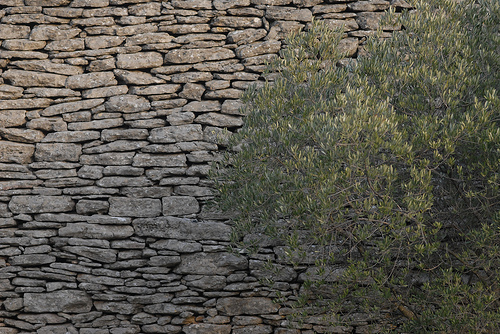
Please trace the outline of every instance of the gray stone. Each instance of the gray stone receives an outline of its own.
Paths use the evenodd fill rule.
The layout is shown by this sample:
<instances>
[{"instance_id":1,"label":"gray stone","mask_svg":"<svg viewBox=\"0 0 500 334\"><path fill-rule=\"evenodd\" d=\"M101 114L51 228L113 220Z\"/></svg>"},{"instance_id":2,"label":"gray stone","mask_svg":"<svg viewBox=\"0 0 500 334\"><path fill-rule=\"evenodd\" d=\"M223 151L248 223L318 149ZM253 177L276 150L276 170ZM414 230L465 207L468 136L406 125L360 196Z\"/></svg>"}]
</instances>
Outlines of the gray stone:
<instances>
[{"instance_id":1,"label":"gray stone","mask_svg":"<svg viewBox=\"0 0 500 334\"><path fill-rule=\"evenodd\" d=\"M133 229L129 226L102 225L102 223L97 224L95 223L72 223L64 227L59 230L59 235L66 237L91 238L104 239L123 239L129 237L133 234ZM105 220L104 223L108 223Z\"/></svg>"},{"instance_id":2,"label":"gray stone","mask_svg":"<svg viewBox=\"0 0 500 334\"><path fill-rule=\"evenodd\" d=\"M0 24L0 36L2 36L2 39L17 39L28 38L28 37L30 33L30 26L16 25L4 24ZM19 6L24 6L24 4L21 0L21 5Z\"/></svg>"},{"instance_id":3,"label":"gray stone","mask_svg":"<svg viewBox=\"0 0 500 334\"><path fill-rule=\"evenodd\" d=\"M106 214L109 208L109 202L107 201L89 200L80 200L76 205L76 212L79 214L87 215L92 214Z\"/></svg>"},{"instance_id":4,"label":"gray stone","mask_svg":"<svg viewBox=\"0 0 500 334\"><path fill-rule=\"evenodd\" d=\"M218 222L197 222L189 219L170 217L157 217L159 218L139 219L134 220L133 225L137 235L142 236L146 236L184 240L214 240L229 241L230 239L231 228L226 224Z\"/></svg>"},{"instance_id":5,"label":"gray stone","mask_svg":"<svg viewBox=\"0 0 500 334\"><path fill-rule=\"evenodd\" d=\"M10 258L10 265L27 266L38 266L52 263L56 261L55 257L51 255L41 254L30 254L26 255L22 255L14 256Z\"/></svg>"},{"instance_id":6,"label":"gray stone","mask_svg":"<svg viewBox=\"0 0 500 334\"><path fill-rule=\"evenodd\" d=\"M40 112L40 116L47 116L45 117L59 115L65 113L75 112L80 110L84 110L93 108L103 103L105 99L86 99L86 100L56 104L49 107Z\"/></svg>"},{"instance_id":7,"label":"gray stone","mask_svg":"<svg viewBox=\"0 0 500 334\"><path fill-rule=\"evenodd\" d=\"M242 30L237 30L229 33L227 39L229 43L234 43L239 45L244 44L249 44L259 40L263 38L267 35L267 31L264 29L259 29L249 28Z\"/></svg>"},{"instance_id":8,"label":"gray stone","mask_svg":"<svg viewBox=\"0 0 500 334\"><path fill-rule=\"evenodd\" d=\"M172 4L175 8L188 9L198 10L203 9L211 9L212 7L212 1L210 0L172 0Z\"/></svg>"},{"instance_id":9,"label":"gray stone","mask_svg":"<svg viewBox=\"0 0 500 334\"><path fill-rule=\"evenodd\" d=\"M79 161L82 150L80 145L76 144L62 143L40 143L36 144L35 159L37 161Z\"/></svg>"},{"instance_id":10,"label":"gray stone","mask_svg":"<svg viewBox=\"0 0 500 334\"><path fill-rule=\"evenodd\" d=\"M269 314L277 312L279 308L279 305L273 302L271 298L255 297L244 298L232 297L227 298L222 298L217 301L217 308L222 314L226 314L230 316L241 315L256 315Z\"/></svg>"},{"instance_id":11,"label":"gray stone","mask_svg":"<svg viewBox=\"0 0 500 334\"><path fill-rule=\"evenodd\" d=\"M101 139L104 141L113 141L122 139L137 140L143 140L147 138L149 134L148 130L144 129L112 129L110 130L103 130L101 134Z\"/></svg>"},{"instance_id":12,"label":"gray stone","mask_svg":"<svg viewBox=\"0 0 500 334\"><path fill-rule=\"evenodd\" d=\"M23 196L13 196L9 204L9 209L14 213L32 213L55 212L67 212L72 211L75 205L71 198L66 196Z\"/></svg>"},{"instance_id":13,"label":"gray stone","mask_svg":"<svg viewBox=\"0 0 500 334\"><path fill-rule=\"evenodd\" d=\"M156 52L142 52L144 53L126 54L118 54L117 57L116 67L124 69L131 69L152 68L160 66L163 64L163 58L161 54Z\"/></svg>"},{"instance_id":14,"label":"gray stone","mask_svg":"<svg viewBox=\"0 0 500 334\"><path fill-rule=\"evenodd\" d=\"M270 20L284 20L297 21L308 22L312 21L313 16L311 11L308 9L299 9L291 7L286 7L272 6L267 8L266 12L265 17Z\"/></svg>"},{"instance_id":15,"label":"gray stone","mask_svg":"<svg viewBox=\"0 0 500 334\"><path fill-rule=\"evenodd\" d=\"M149 101L145 98L140 96L134 95L121 95L117 96L113 96L105 103L106 111L115 111L127 113L131 113L144 111L149 110L151 106Z\"/></svg>"},{"instance_id":16,"label":"gray stone","mask_svg":"<svg viewBox=\"0 0 500 334\"><path fill-rule=\"evenodd\" d=\"M24 293L24 308L25 312L42 313L51 312L82 313L89 312L92 307L92 300L85 292L76 290L62 290L49 293Z\"/></svg>"},{"instance_id":17,"label":"gray stone","mask_svg":"<svg viewBox=\"0 0 500 334\"><path fill-rule=\"evenodd\" d=\"M65 40L73 38L77 36L82 30L78 28L66 29L62 29L55 25L35 25L30 35L30 40Z\"/></svg>"},{"instance_id":18,"label":"gray stone","mask_svg":"<svg viewBox=\"0 0 500 334\"><path fill-rule=\"evenodd\" d=\"M127 84L136 85L144 85L161 84L165 83L165 80L161 79L150 74L145 72L137 71L130 71L119 69L115 69L114 72L117 78ZM132 92L131 92L133 94L137 94Z\"/></svg>"},{"instance_id":19,"label":"gray stone","mask_svg":"<svg viewBox=\"0 0 500 334\"><path fill-rule=\"evenodd\" d=\"M118 86L102 87L85 90L82 93L82 97L86 99L100 98L105 97L109 97L113 96L126 94L128 91L128 87L125 85L120 85Z\"/></svg>"},{"instance_id":20,"label":"gray stone","mask_svg":"<svg viewBox=\"0 0 500 334\"><path fill-rule=\"evenodd\" d=\"M174 272L179 274L216 275L227 275L238 270L245 270L248 266L248 261L246 258L229 253L201 253L199 254L189 254L181 255L181 262L174 270ZM252 313L255 314L263 314L261 313Z\"/></svg>"},{"instance_id":21,"label":"gray stone","mask_svg":"<svg viewBox=\"0 0 500 334\"><path fill-rule=\"evenodd\" d=\"M0 99L16 99L22 97L24 89L20 87L13 86L2 84L4 85L0 85Z\"/></svg>"},{"instance_id":22,"label":"gray stone","mask_svg":"<svg viewBox=\"0 0 500 334\"><path fill-rule=\"evenodd\" d=\"M41 141L44 137L43 132L36 130L25 129L11 128L0 128L0 136L7 140L15 142L30 143L36 143Z\"/></svg>"},{"instance_id":23,"label":"gray stone","mask_svg":"<svg viewBox=\"0 0 500 334\"><path fill-rule=\"evenodd\" d=\"M91 155L82 155L80 158L80 163L84 165L102 165L106 166L111 165L130 165L134 159L135 162L134 155L136 154L133 152L116 153L106 153Z\"/></svg>"},{"instance_id":24,"label":"gray stone","mask_svg":"<svg viewBox=\"0 0 500 334\"><path fill-rule=\"evenodd\" d=\"M48 72L63 75L76 75L84 73L81 67L66 64L62 64L47 60L27 60L25 61L15 61L10 64L28 71L33 71Z\"/></svg>"},{"instance_id":25,"label":"gray stone","mask_svg":"<svg viewBox=\"0 0 500 334\"><path fill-rule=\"evenodd\" d=\"M230 325L223 325L203 323L198 323L196 324L192 324L183 328L184 333L189 334L203 334L207 333L218 334L230 334L232 326Z\"/></svg>"},{"instance_id":26,"label":"gray stone","mask_svg":"<svg viewBox=\"0 0 500 334\"><path fill-rule=\"evenodd\" d=\"M72 76L68 77L65 84L66 88L75 89L87 89L106 86L112 86L117 85L113 72L93 72L95 73L90 73Z\"/></svg>"},{"instance_id":27,"label":"gray stone","mask_svg":"<svg viewBox=\"0 0 500 334\"><path fill-rule=\"evenodd\" d=\"M43 130L48 132L53 131L67 131L67 123L61 118L37 118L30 121L26 124L26 127L32 129L38 129ZM48 133L44 140L48 137L52 135L51 133Z\"/></svg>"},{"instance_id":28,"label":"gray stone","mask_svg":"<svg viewBox=\"0 0 500 334\"><path fill-rule=\"evenodd\" d=\"M70 253L85 257L89 259L104 263L112 263L116 262L116 258L117 258L115 250L105 249L93 247L81 246L64 246L63 250Z\"/></svg>"},{"instance_id":29,"label":"gray stone","mask_svg":"<svg viewBox=\"0 0 500 334\"><path fill-rule=\"evenodd\" d=\"M101 134L97 131L61 131L59 132L48 133L42 141L42 142L46 143L51 142L65 143L82 142L99 139Z\"/></svg>"},{"instance_id":30,"label":"gray stone","mask_svg":"<svg viewBox=\"0 0 500 334\"><path fill-rule=\"evenodd\" d=\"M143 217L153 217L161 215L161 201L158 199L136 198L115 197L109 199L110 205L109 214L116 216Z\"/></svg>"},{"instance_id":31,"label":"gray stone","mask_svg":"<svg viewBox=\"0 0 500 334\"><path fill-rule=\"evenodd\" d=\"M101 49L113 47L121 45L125 39L125 37L119 36L100 36L96 37L86 37L85 40L85 45L87 48L94 49Z\"/></svg>"},{"instance_id":32,"label":"gray stone","mask_svg":"<svg viewBox=\"0 0 500 334\"><path fill-rule=\"evenodd\" d=\"M88 122L75 122L68 124L68 130L78 131L93 130L100 129L104 129L122 126L125 121L121 118L111 118L109 119L95 120Z\"/></svg>"},{"instance_id":33,"label":"gray stone","mask_svg":"<svg viewBox=\"0 0 500 334\"><path fill-rule=\"evenodd\" d=\"M243 120L239 117L232 116L216 113L207 113L199 116L194 120L199 123L204 124L220 127L238 127L243 125Z\"/></svg>"},{"instance_id":34,"label":"gray stone","mask_svg":"<svg viewBox=\"0 0 500 334\"><path fill-rule=\"evenodd\" d=\"M163 33L151 33L137 34L133 36L127 38L126 41L125 45L128 46L133 45L137 45L166 43L170 43L172 41L173 37L167 33L161 32Z\"/></svg>"},{"instance_id":35,"label":"gray stone","mask_svg":"<svg viewBox=\"0 0 500 334\"><path fill-rule=\"evenodd\" d=\"M189 124L187 125L183 125L173 126L155 129L151 130L148 140L154 143L172 143L190 141L203 140L203 134L201 125L197 124Z\"/></svg>"},{"instance_id":36,"label":"gray stone","mask_svg":"<svg viewBox=\"0 0 500 334\"><path fill-rule=\"evenodd\" d=\"M213 25L217 27L245 28L260 28L263 24L262 19L257 17L249 17L227 16L217 16L212 22Z\"/></svg>"},{"instance_id":37,"label":"gray stone","mask_svg":"<svg viewBox=\"0 0 500 334\"><path fill-rule=\"evenodd\" d=\"M10 81L13 85L17 86L28 87L65 87L66 76L55 74L21 70L9 69L2 74L3 78Z\"/></svg>"},{"instance_id":38,"label":"gray stone","mask_svg":"<svg viewBox=\"0 0 500 334\"><path fill-rule=\"evenodd\" d=\"M193 197L187 196L172 196L170 197L164 197L162 201L163 209L163 215L167 216L184 215L198 213L199 211L199 204L197 200Z\"/></svg>"},{"instance_id":39,"label":"gray stone","mask_svg":"<svg viewBox=\"0 0 500 334\"><path fill-rule=\"evenodd\" d=\"M114 176L110 177L104 177L96 182L96 186L107 187L124 187L122 186L131 187L147 187L153 185L152 181L143 176L141 177L119 176Z\"/></svg>"},{"instance_id":40,"label":"gray stone","mask_svg":"<svg viewBox=\"0 0 500 334\"><path fill-rule=\"evenodd\" d=\"M172 63L176 64L189 63L201 63L199 62L218 60L233 58L235 56L233 51L226 48L209 48L207 49L178 49L169 51L165 56L165 63Z\"/></svg>"}]
</instances>

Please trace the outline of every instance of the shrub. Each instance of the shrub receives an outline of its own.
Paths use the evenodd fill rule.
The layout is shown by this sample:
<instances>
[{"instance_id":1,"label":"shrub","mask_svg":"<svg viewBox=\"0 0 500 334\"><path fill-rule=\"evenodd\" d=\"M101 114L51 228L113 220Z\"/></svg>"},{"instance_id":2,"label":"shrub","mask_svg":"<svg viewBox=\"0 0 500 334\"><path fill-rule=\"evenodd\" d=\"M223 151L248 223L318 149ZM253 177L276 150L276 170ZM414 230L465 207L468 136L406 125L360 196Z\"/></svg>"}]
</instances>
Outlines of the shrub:
<instances>
[{"instance_id":1,"label":"shrub","mask_svg":"<svg viewBox=\"0 0 500 334\"><path fill-rule=\"evenodd\" d=\"M387 22L402 24L402 29L389 38L370 38L366 45L366 55L347 66L337 66L342 57L335 49L343 34L315 22L308 31L291 36L277 63L270 68L277 76L275 81L246 94L248 116L245 125L232 139L238 150L228 154L216 173L218 202L223 209L236 211L234 237L237 242L250 233L264 233L286 244L287 262L309 274L296 307L305 312L309 300L316 299L338 323L350 323L356 314L364 313L382 329L407 332L482 333L500 332L500 184L498 172L500 164L500 99L498 94L500 65L500 3L496 0L463 1L427 0L414 3L416 10L388 15ZM398 314L406 319L401 322L394 320ZM381 319L389 312L390 320Z\"/></svg>"}]
</instances>

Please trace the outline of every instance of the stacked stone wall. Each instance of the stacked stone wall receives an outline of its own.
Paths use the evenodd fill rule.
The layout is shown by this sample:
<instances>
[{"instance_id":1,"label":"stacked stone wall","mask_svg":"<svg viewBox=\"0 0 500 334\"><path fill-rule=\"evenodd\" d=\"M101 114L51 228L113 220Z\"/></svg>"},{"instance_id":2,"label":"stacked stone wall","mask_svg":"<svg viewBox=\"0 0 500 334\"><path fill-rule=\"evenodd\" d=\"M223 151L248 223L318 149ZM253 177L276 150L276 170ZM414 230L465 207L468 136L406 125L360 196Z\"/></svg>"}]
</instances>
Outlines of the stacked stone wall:
<instances>
[{"instance_id":1,"label":"stacked stone wall","mask_svg":"<svg viewBox=\"0 0 500 334\"><path fill-rule=\"evenodd\" d=\"M163 2L147 0L0 0L0 334L31 333L129 334L142 333L271 333L282 334L335 332L340 333L367 333L367 319L359 319L350 326L329 328L317 317L293 329L287 326L286 316L290 311L286 301L295 299L304 273L288 267L275 276L272 288L261 282L270 276L265 263L275 261L281 248L269 242L258 254L243 256L228 252L231 230L226 217L206 209L206 202L213 196L207 176L212 161L217 160L231 133L243 124L240 96L249 85L262 83L265 64L282 49L284 36L305 27L315 18L335 27L345 26L345 37L340 46L351 58L362 52L363 39L377 30L382 12L394 5L398 10L409 6L402 0L339 1L301 0L172 0ZM279 292L285 303L272 302Z\"/></svg>"}]
</instances>

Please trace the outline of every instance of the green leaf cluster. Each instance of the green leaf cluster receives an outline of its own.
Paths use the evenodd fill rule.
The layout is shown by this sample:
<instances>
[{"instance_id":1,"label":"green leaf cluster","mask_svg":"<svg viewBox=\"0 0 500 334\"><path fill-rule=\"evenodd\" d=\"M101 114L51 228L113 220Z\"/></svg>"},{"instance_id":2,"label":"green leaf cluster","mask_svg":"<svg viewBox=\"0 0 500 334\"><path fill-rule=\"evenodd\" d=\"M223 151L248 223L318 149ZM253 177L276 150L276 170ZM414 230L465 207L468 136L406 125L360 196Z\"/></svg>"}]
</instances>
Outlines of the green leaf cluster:
<instances>
[{"instance_id":1,"label":"green leaf cluster","mask_svg":"<svg viewBox=\"0 0 500 334\"><path fill-rule=\"evenodd\" d=\"M354 314L365 313L381 328L406 332L485 333L500 332L500 104L500 3L496 0L461 1L447 0L428 0L415 2L415 10L388 14L386 20L403 26L389 38L372 37L365 45L366 55L346 64L337 46L343 35L316 22L308 30L291 36L285 49L269 70L277 78L260 89L250 90L245 95L248 115L245 126L232 137L236 152L229 152L215 173L219 205L226 210L236 211L234 241L244 240L244 236L257 233L268 235L286 246L287 262L309 274L303 290L307 300L321 296L321 303L338 322L348 323Z\"/></svg>"}]
</instances>

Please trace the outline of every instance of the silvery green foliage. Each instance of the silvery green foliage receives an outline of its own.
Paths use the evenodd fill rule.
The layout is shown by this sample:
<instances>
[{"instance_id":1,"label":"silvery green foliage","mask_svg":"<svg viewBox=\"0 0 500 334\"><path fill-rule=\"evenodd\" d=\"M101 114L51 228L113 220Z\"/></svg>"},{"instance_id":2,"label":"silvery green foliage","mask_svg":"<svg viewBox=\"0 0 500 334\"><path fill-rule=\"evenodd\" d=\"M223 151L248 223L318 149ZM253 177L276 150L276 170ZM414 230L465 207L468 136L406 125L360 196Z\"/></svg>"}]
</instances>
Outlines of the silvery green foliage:
<instances>
[{"instance_id":1,"label":"silvery green foliage","mask_svg":"<svg viewBox=\"0 0 500 334\"><path fill-rule=\"evenodd\" d=\"M415 10L398 15L389 13L386 24L402 24L402 29L388 39L371 38L366 45L366 55L350 66L336 66L343 55L334 52L342 34L316 23L306 32L291 37L279 60L272 67L278 79L259 90L247 92L248 116L245 127L233 138L241 150L230 154L224 162L231 166L217 175L220 203L223 208L237 210L234 234L236 242L249 233L265 233L285 243L288 263L304 270L305 283L296 308L304 314L320 310L303 307L312 299L318 300L317 306L326 308L336 323L348 323L361 311L382 330L410 332L491 333L500 331L500 181L498 173L500 164L500 33L500 3L496 0L463 1L431 0L415 2Z\"/></svg>"}]
</instances>

